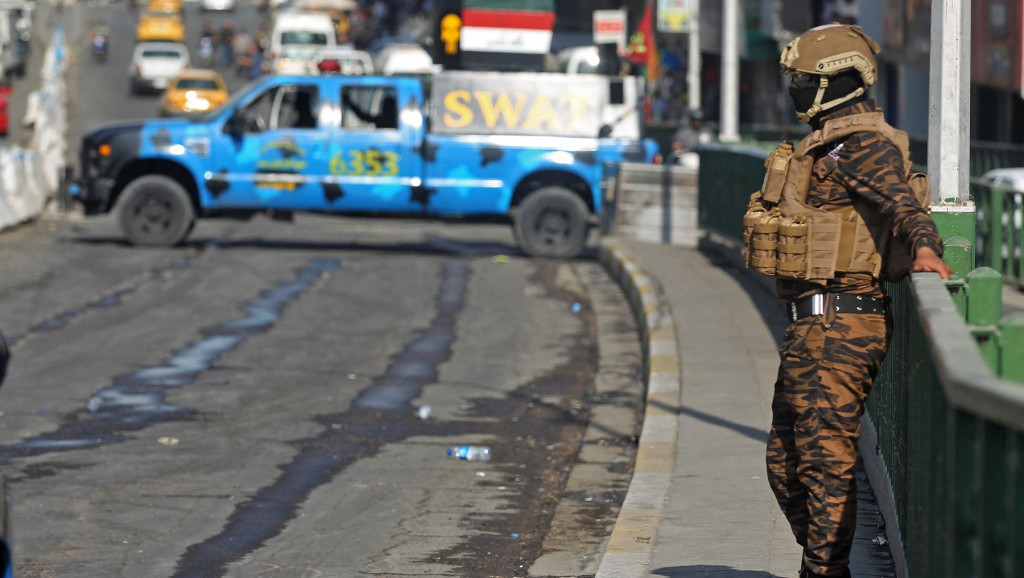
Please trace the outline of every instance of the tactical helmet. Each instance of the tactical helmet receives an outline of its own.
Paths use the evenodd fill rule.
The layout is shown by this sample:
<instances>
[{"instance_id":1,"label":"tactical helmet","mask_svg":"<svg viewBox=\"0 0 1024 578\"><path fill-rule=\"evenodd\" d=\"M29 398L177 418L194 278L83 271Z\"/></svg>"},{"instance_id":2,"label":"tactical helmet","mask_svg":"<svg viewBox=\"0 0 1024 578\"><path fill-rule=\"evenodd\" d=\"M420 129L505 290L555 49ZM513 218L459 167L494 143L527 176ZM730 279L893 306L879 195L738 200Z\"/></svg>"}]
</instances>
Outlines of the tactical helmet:
<instances>
[{"instance_id":1,"label":"tactical helmet","mask_svg":"<svg viewBox=\"0 0 1024 578\"><path fill-rule=\"evenodd\" d=\"M834 23L812 28L791 41L782 52L780 64L784 73L789 75L808 74L818 78L818 90L812 105L807 111L796 114L805 123L819 113L863 94L877 79L877 65L874 55L880 52L879 45L857 26ZM821 102L830 78L848 71L856 71L864 85L853 91L825 103Z\"/></svg>"}]
</instances>

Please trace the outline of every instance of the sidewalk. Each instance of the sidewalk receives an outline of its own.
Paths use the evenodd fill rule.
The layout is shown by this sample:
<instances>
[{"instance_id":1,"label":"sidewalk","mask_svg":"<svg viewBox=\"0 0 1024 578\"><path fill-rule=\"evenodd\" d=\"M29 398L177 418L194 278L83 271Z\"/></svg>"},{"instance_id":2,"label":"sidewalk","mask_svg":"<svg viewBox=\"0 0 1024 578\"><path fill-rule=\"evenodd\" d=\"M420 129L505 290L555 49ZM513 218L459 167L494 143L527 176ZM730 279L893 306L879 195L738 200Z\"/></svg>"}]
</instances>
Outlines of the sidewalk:
<instances>
[{"instance_id":1,"label":"sidewalk","mask_svg":"<svg viewBox=\"0 0 1024 578\"><path fill-rule=\"evenodd\" d=\"M703 241L697 250L605 236L600 243L600 260L624 289L639 317L648 360L648 396L633 480L596 576L607 578L658 576L795 578L802 554L767 485L764 452L771 417L770 402L778 361L777 345L787 322L767 279L745 271L730 250L715 250L714 244ZM884 543L885 527L862 471L857 534L850 565L853 577L896 577L891 555Z\"/></svg>"}]
</instances>

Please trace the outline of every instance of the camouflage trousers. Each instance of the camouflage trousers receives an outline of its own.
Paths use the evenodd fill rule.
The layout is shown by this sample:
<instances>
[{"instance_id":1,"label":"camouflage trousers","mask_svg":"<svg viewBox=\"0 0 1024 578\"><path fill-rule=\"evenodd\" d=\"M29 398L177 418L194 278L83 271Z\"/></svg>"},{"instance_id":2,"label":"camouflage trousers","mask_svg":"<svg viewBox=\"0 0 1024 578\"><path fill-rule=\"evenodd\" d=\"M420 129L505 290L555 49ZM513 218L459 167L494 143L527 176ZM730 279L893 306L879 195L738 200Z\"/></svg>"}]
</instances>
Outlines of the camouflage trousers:
<instances>
[{"instance_id":1,"label":"camouflage trousers","mask_svg":"<svg viewBox=\"0 0 1024 578\"><path fill-rule=\"evenodd\" d=\"M773 417L767 449L767 466L769 482L779 504L804 552L803 564L814 573L829 576L841 576L846 571L856 523L857 504L855 466L861 419L866 399L888 349L891 325L887 317L880 314L849 313L841 314L826 310L826 315L806 317L790 324L784 336L780 354L781 360L772 403Z\"/></svg>"}]
</instances>

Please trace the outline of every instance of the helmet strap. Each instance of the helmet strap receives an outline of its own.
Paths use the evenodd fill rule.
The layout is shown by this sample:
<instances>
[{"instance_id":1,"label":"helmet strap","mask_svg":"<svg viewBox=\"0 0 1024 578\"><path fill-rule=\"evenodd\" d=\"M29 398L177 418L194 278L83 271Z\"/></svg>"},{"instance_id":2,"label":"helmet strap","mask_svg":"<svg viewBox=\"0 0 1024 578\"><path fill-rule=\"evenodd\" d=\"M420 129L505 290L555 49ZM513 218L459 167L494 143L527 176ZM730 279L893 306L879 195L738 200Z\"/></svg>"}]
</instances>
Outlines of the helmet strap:
<instances>
[{"instance_id":1,"label":"helmet strap","mask_svg":"<svg viewBox=\"0 0 1024 578\"><path fill-rule=\"evenodd\" d=\"M819 85L812 105L803 113L797 112L798 119L803 122L809 122L819 113L825 110L828 110L842 103L863 95L867 90L863 87L859 87L852 92L842 97L837 98L825 103L820 102L829 84L828 77L820 76Z\"/></svg>"},{"instance_id":2,"label":"helmet strap","mask_svg":"<svg viewBox=\"0 0 1024 578\"><path fill-rule=\"evenodd\" d=\"M828 110L842 103L863 95L865 92L865 87L858 87L856 90L842 97L834 99L826 103L821 103L821 110Z\"/></svg>"}]
</instances>

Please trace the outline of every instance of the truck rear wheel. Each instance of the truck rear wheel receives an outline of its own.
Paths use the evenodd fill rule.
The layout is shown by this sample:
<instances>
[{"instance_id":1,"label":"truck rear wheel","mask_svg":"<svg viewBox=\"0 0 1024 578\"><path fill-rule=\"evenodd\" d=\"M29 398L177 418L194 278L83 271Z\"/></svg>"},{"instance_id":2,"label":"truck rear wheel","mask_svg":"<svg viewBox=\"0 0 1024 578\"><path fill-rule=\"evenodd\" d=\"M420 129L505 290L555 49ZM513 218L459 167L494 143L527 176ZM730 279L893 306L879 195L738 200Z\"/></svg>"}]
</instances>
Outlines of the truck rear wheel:
<instances>
[{"instance_id":1,"label":"truck rear wheel","mask_svg":"<svg viewBox=\"0 0 1024 578\"><path fill-rule=\"evenodd\" d=\"M191 230L195 219L195 213L191 200L183 187L171 178L158 175L151 175L141 177L129 183L125 188L121 197L119 215L119 223L124 234L133 245L156 246L175 246L182 242Z\"/></svg>"},{"instance_id":2,"label":"truck rear wheel","mask_svg":"<svg viewBox=\"0 0 1024 578\"><path fill-rule=\"evenodd\" d=\"M588 220L589 212L584 202L575 194L569 190L561 187L544 187L529 194L521 204L513 224L515 237L523 251L532 257L568 259L578 256L585 243L589 228Z\"/></svg>"}]
</instances>

